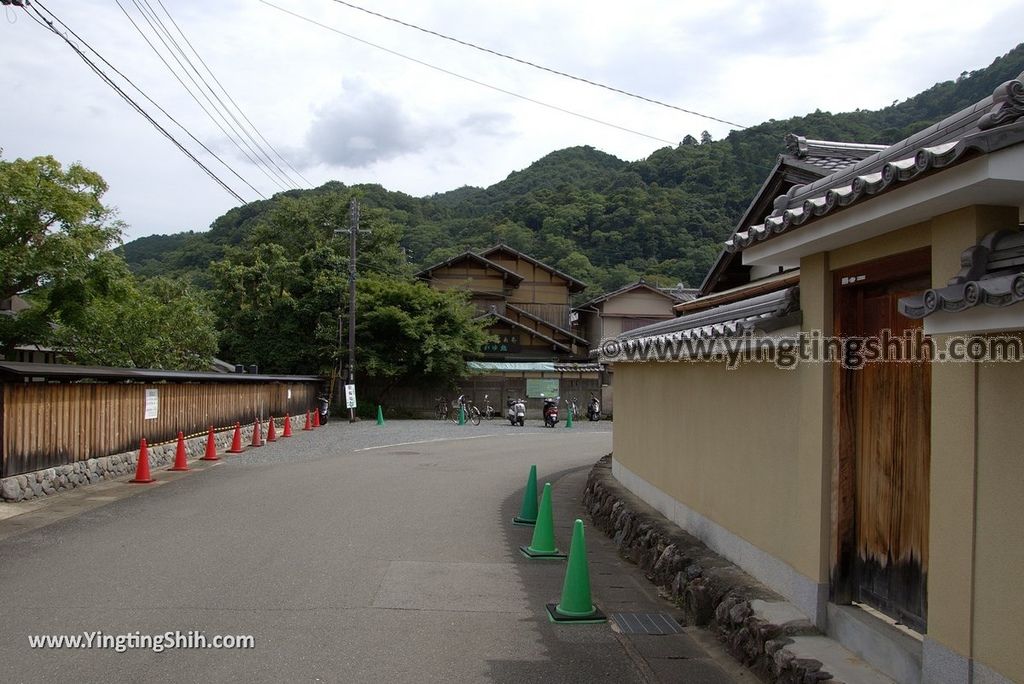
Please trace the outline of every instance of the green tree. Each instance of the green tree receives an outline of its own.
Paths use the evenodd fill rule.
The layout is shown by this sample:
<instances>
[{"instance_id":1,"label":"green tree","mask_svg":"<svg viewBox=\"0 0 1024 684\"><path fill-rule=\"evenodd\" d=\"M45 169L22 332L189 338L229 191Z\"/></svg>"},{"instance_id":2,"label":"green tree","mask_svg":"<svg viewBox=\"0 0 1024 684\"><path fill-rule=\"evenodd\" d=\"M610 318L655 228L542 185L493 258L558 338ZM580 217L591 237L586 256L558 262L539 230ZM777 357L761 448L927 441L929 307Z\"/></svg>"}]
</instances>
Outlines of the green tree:
<instances>
[{"instance_id":1,"label":"green tree","mask_svg":"<svg viewBox=\"0 0 1024 684\"><path fill-rule=\"evenodd\" d=\"M217 346L213 312L204 294L197 292L181 281L157 278L138 284L122 262L119 267L120 277L113 277L105 293L95 297L71 319L57 323L53 335L56 344L71 355L78 364L89 365L186 370L207 370Z\"/></svg>"},{"instance_id":2,"label":"green tree","mask_svg":"<svg viewBox=\"0 0 1024 684\"><path fill-rule=\"evenodd\" d=\"M97 258L120 239L122 225L113 212L100 201L108 186L99 175L78 164L65 168L50 155L27 160L0 161L0 300L24 292L29 299L39 299L31 311L15 317L0 316L0 353L7 353L17 343L42 341L49 335L48 322L55 314L74 319L88 304L90 298L105 286L110 261ZM38 295L45 291L45 307Z\"/></svg>"},{"instance_id":3,"label":"green tree","mask_svg":"<svg viewBox=\"0 0 1024 684\"><path fill-rule=\"evenodd\" d=\"M462 293L437 291L422 283L373 276L360 280L357 287L357 319L356 332L357 370L382 386L380 400L388 390L398 384L429 387L440 383L451 384L466 374L465 359L478 355L481 347L490 337L483 323L474 321L475 311Z\"/></svg>"}]
</instances>

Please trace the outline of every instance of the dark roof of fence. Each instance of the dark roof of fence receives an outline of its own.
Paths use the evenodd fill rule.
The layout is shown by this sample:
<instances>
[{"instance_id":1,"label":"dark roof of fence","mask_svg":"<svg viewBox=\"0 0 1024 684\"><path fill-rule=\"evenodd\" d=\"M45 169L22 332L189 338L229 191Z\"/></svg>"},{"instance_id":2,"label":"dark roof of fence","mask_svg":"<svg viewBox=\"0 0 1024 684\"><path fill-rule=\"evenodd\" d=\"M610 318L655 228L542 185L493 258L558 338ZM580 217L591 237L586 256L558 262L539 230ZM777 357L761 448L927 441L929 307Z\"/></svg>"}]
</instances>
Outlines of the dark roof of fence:
<instances>
[{"instance_id":1,"label":"dark roof of fence","mask_svg":"<svg viewBox=\"0 0 1024 684\"><path fill-rule=\"evenodd\" d=\"M313 375L282 375L180 371L153 369L98 367L72 365L0 361L0 376L4 379L17 379L34 378L107 381L172 382L319 382L321 377Z\"/></svg>"}]
</instances>

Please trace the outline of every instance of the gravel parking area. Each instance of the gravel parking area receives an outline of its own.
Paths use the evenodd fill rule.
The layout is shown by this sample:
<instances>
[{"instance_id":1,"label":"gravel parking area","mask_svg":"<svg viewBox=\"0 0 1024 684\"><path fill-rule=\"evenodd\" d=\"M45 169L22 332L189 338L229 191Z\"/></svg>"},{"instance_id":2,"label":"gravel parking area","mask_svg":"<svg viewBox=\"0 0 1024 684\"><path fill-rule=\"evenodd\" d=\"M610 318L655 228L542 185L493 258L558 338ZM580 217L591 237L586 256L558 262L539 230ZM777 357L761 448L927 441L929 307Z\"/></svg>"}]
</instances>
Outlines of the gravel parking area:
<instances>
[{"instance_id":1,"label":"gravel parking area","mask_svg":"<svg viewBox=\"0 0 1024 684\"><path fill-rule=\"evenodd\" d=\"M483 420L479 426L468 424L460 426L449 421L431 420L389 420L381 427L372 420L364 420L353 423L333 418L328 424L312 431L296 431L291 439L282 439L259 448L247 448L245 453L237 455L222 455L226 463L237 465L255 465L324 458L387 446L455 439L478 439L486 436L505 435L511 438L538 437L612 431L612 421L591 422L587 421L575 422L572 428L566 428L563 420L554 428L544 428L539 418L529 419L524 427L513 427L504 419Z\"/></svg>"}]
</instances>

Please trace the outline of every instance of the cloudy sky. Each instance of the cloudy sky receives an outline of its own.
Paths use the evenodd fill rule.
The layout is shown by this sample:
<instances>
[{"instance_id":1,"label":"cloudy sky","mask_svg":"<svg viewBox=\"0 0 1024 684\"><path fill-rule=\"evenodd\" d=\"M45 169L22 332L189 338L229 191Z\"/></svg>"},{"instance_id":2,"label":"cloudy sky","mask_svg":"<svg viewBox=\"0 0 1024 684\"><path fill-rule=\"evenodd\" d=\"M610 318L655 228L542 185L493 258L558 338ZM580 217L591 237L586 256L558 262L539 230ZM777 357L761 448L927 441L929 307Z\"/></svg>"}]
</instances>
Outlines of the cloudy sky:
<instances>
[{"instance_id":1,"label":"cloudy sky","mask_svg":"<svg viewBox=\"0 0 1024 684\"><path fill-rule=\"evenodd\" d=\"M553 150L586 143L624 159L640 159L666 143L707 130L717 139L728 133L727 125L628 98L465 48L326 0L269 0L274 4L350 35L345 37L254 0L163 0L163 5L246 116L303 177L315 185L334 179L347 183L372 182L419 196L467 185L488 186ZM1021 41L1024 2L1000 0L865 3L723 0L697 2L522 0L508 2L353 0L357 5L531 61L743 125L823 110L834 112L885 106L962 72L983 67ZM16 9L0 8L0 145L5 159L50 154L65 162L79 161L102 174L111 187L107 197L129 226L126 237L204 229L218 216L238 203L102 83L67 45ZM45 0L44 5L266 197L281 189L273 173L252 163L248 137L235 144L209 119L139 34L114 0ZM129 88L143 106L248 202L258 195ZM356 40L361 39L474 80L551 105L547 108L407 60ZM164 50L140 12L145 0L119 0L148 38ZM157 0L147 1L173 33L173 26ZM566 114L551 107L569 110L620 128ZM270 152L270 156L301 184L306 184Z\"/></svg>"}]
</instances>

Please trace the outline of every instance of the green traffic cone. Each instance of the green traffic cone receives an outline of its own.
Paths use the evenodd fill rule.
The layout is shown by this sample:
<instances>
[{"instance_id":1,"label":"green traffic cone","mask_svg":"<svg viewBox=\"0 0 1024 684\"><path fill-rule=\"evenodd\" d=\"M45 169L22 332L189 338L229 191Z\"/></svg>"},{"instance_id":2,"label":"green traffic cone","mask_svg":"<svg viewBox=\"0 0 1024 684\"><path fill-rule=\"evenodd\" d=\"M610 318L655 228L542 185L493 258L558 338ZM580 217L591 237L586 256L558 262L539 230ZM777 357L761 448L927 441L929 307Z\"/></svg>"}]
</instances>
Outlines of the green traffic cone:
<instances>
[{"instance_id":1,"label":"green traffic cone","mask_svg":"<svg viewBox=\"0 0 1024 684\"><path fill-rule=\"evenodd\" d=\"M465 425L466 419L465 409L464 405L460 405L459 410L458 421L458 425Z\"/></svg>"},{"instance_id":2,"label":"green traffic cone","mask_svg":"<svg viewBox=\"0 0 1024 684\"><path fill-rule=\"evenodd\" d=\"M558 623L604 623L607 617L592 603L583 521L578 518L575 523L561 598L558 604L547 604L546 608L551 621Z\"/></svg>"},{"instance_id":3,"label":"green traffic cone","mask_svg":"<svg viewBox=\"0 0 1024 684\"><path fill-rule=\"evenodd\" d=\"M384 425L384 421L382 409L381 405L378 405L377 409L376 424L379 425Z\"/></svg>"},{"instance_id":4,"label":"green traffic cone","mask_svg":"<svg viewBox=\"0 0 1024 684\"><path fill-rule=\"evenodd\" d=\"M513 520L513 524L523 526L535 526L538 514L537 501L536 465L532 465L529 474L524 494L520 512Z\"/></svg>"},{"instance_id":5,"label":"green traffic cone","mask_svg":"<svg viewBox=\"0 0 1024 684\"><path fill-rule=\"evenodd\" d=\"M566 428L573 428L573 413L571 410L567 412L567 417L565 425Z\"/></svg>"},{"instance_id":6,"label":"green traffic cone","mask_svg":"<svg viewBox=\"0 0 1024 684\"><path fill-rule=\"evenodd\" d=\"M562 559L567 556L560 552L555 545L553 523L553 518L551 498L551 483L545 483L533 536L531 544L527 546L521 546L520 549L524 556L529 558L550 559Z\"/></svg>"}]
</instances>

